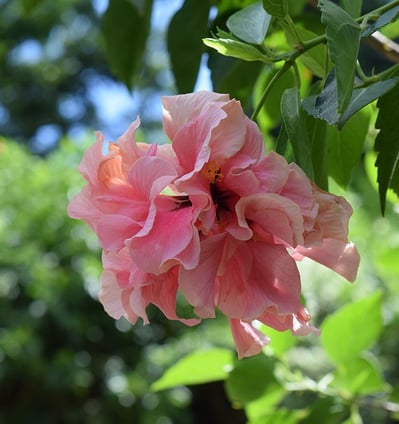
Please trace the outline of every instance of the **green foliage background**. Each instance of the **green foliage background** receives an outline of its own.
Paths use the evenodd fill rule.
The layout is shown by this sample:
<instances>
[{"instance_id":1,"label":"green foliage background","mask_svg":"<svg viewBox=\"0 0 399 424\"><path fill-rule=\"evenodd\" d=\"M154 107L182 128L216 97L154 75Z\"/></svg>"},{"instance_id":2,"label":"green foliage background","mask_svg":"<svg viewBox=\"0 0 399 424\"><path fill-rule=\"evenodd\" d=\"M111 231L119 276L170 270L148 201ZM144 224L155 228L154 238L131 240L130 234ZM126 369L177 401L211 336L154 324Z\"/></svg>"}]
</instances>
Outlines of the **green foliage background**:
<instances>
[{"instance_id":1,"label":"green foliage background","mask_svg":"<svg viewBox=\"0 0 399 424\"><path fill-rule=\"evenodd\" d=\"M348 198L354 209L350 237L358 246L362 259L358 280L352 285L317 264L301 262L304 298L316 325L322 329L322 337L298 338L263 327L273 342L257 357L237 361L227 324L221 316L192 329L167 320L154 308L149 311L151 326L131 326L123 320L116 322L106 315L96 298L101 270L100 253L95 236L81 223L69 219L65 214L69 199L83 185L76 168L86 147L64 137L56 150L45 157L34 156L24 147L6 138L0 140L0 422L84 423L134 422L147 424L194 423L389 423L399 421L399 289L397 282L399 272L398 199L390 188L397 191L398 119L397 66L390 61L378 64L379 80L369 71L368 53L362 57L363 40L358 38L373 26L393 38L399 34L397 19L399 5L371 20L366 28L354 19L389 2L341 1L338 6L323 0L316 9L314 2L267 0L254 5L255 1L222 0L216 3L186 0L171 21L166 39L178 91L192 91L202 55L206 51L214 88L240 99L248 114L254 113L269 146L297 162L321 185ZM104 37L85 40L101 47L90 59L90 67L124 82L129 88L157 84L144 59L152 2L111 0L105 14L92 25ZM18 42L10 34L33 35L37 17L50 28L55 21L41 9L48 2L19 0L0 17L2 70L8 77L0 82L0 102L12 111L3 134L9 134L26 118L31 129L43 119L26 115L23 105L21 80L39 88L41 67L13 74L5 52ZM41 82L53 94L62 86L68 93L76 90L76 78L88 65L82 60L79 73ZM296 58L297 36L307 43L325 33L327 38ZM340 54L357 37L360 45L359 68L354 49L344 61ZM76 2L57 3L60 11L78 11ZM297 64L276 58L288 52ZM210 22L208 12L212 6L217 13ZM26 96L30 110L35 110L30 101L38 98ZM355 86L347 75L356 74ZM114 30L116 21L121 23L120 31ZM386 216L381 217L379 198ZM127 21L122 26L121 9ZM332 61L326 62L327 48ZM9 23L17 16L15 28ZM23 140L29 140L29 128Z\"/></svg>"}]
</instances>

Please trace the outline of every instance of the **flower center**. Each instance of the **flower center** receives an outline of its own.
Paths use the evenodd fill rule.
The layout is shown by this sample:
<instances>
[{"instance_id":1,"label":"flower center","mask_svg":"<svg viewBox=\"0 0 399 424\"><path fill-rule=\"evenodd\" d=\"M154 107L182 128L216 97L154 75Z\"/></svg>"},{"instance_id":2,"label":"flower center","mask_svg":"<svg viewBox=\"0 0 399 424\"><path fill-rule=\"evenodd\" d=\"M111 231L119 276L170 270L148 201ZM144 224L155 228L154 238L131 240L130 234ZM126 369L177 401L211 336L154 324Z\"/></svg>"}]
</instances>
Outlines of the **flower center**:
<instances>
[{"instance_id":1,"label":"flower center","mask_svg":"<svg viewBox=\"0 0 399 424\"><path fill-rule=\"evenodd\" d=\"M222 181L224 177L223 172L222 174L221 169L215 161L212 161L208 163L203 172L211 184L215 184Z\"/></svg>"}]
</instances>

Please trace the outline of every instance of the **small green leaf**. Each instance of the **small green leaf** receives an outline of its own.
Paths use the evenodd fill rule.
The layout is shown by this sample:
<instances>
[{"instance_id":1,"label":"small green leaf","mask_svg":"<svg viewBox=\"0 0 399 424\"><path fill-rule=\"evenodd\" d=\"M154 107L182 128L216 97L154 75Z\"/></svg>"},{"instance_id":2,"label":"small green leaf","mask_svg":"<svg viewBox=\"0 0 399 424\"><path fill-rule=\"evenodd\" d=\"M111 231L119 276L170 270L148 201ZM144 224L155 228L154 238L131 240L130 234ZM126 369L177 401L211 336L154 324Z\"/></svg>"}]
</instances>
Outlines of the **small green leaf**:
<instances>
[{"instance_id":1,"label":"small green leaf","mask_svg":"<svg viewBox=\"0 0 399 424\"><path fill-rule=\"evenodd\" d=\"M209 1L186 0L181 9L179 9L173 17L169 25L167 35L167 44L172 68L178 90L181 93L192 92L196 82L202 55L204 48L201 39L207 35L208 29Z\"/></svg>"},{"instance_id":2,"label":"small green leaf","mask_svg":"<svg viewBox=\"0 0 399 424\"><path fill-rule=\"evenodd\" d=\"M362 37L366 37L370 35L381 28L389 24L396 19L399 13L399 6L396 6L379 16L377 20L366 28L362 33Z\"/></svg>"},{"instance_id":3,"label":"small green leaf","mask_svg":"<svg viewBox=\"0 0 399 424\"><path fill-rule=\"evenodd\" d=\"M347 361L339 367L338 372L334 379L333 384L342 391L346 391L353 395L367 395L378 392L382 392L387 389L387 385L384 381L383 377L375 362L365 358L361 357Z\"/></svg>"},{"instance_id":4,"label":"small green leaf","mask_svg":"<svg viewBox=\"0 0 399 424\"><path fill-rule=\"evenodd\" d=\"M382 293L379 291L369 296L345 306L327 318L321 327L321 342L328 355L339 365L343 365L347 362L357 358L361 352L375 343L379 336L383 326L381 309Z\"/></svg>"},{"instance_id":5,"label":"small green leaf","mask_svg":"<svg viewBox=\"0 0 399 424\"><path fill-rule=\"evenodd\" d=\"M295 155L295 161L305 172L309 178L314 179L310 146L305 122L298 89L296 88L290 88L285 90L281 99L281 114L287 133Z\"/></svg>"},{"instance_id":6,"label":"small green leaf","mask_svg":"<svg viewBox=\"0 0 399 424\"><path fill-rule=\"evenodd\" d=\"M237 40L221 38L216 39L212 38L203 39L204 44L209 47L213 48L221 54L227 56L233 57L244 60L249 61L261 61L267 63L273 62L268 58L255 47L251 45Z\"/></svg>"},{"instance_id":7,"label":"small green leaf","mask_svg":"<svg viewBox=\"0 0 399 424\"><path fill-rule=\"evenodd\" d=\"M388 92L378 100L377 105L379 111L375 127L380 130L376 138L374 148L378 154L376 164L378 171L378 180L381 210L384 214L387 190L391 187L398 196L399 194L399 140L398 133L399 111L398 105L399 87L398 83L393 89Z\"/></svg>"},{"instance_id":8,"label":"small green leaf","mask_svg":"<svg viewBox=\"0 0 399 424\"><path fill-rule=\"evenodd\" d=\"M328 148L328 172L338 184L345 188L349 182L352 170L355 165L359 163L366 137L369 129L370 115L367 110L356 114L350 119L342 129L339 129L335 126L328 126L327 130Z\"/></svg>"},{"instance_id":9,"label":"small green leaf","mask_svg":"<svg viewBox=\"0 0 399 424\"><path fill-rule=\"evenodd\" d=\"M225 380L232 366L233 355L231 350L219 348L211 349L193 352L180 360L166 371L161 378L154 382L151 387L154 391L161 390L182 385L194 385L214 381Z\"/></svg>"},{"instance_id":10,"label":"small green leaf","mask_svg":"<svg viewBox=\"0 0 399 424\"><path fill-rule=\"evenodd\" d=\"M267 13L273 16L280 17L278 18L283 18L287 16L288 14L288 4L287 0L263 0L263 6Z\"/></svg>"},{"instance_id":11,"label":"small green leaf","mask_svg":"<svg viewBox=\"0 0 399 424\"><path fill-rule=\"evenodd\" d=\"M271 19L271 16L265 12L261 2L259 1L235 13L229 17L226 23L228 28L235 36L248 43L257 44L259 45L263 43L269 27Z\"/></svg>"},{"instance_id":12,"label":"small green leaf","mask_svg":"<svg viewBox=\"0 0 399 424\"><path fill-rule=\"evenodd\" d=\"M109 5L103 17L102 24L102 31L105 42L105 54L112 70L118 78L130 88L134 85L135 78L140 69L147 38L149 33L151 12L152 8L152 0L145 2L142 9L137 8L133 3L127 0L110 0Z\"/></svg>"},{"instance_id":13,"label":"small green leaf","mask_svg":"<svg viewBox=\"0 0 399 424\"><path fill-rule=\"evenodd\" d=\"M353 88L357 58L359 48L361 31L358 23L346 12L341 8L328 0L319 0L319 6L322 12L321 20L326 26L326 35L328 48L331 60L335 66L335 72L337 83L337 94L338 112L341 113L346 109L351 97Z\"/></svg>"},{"instance_id":14,"label":"small green leaf","mask_svg":"<svg viewBox=\"0 0 399 424\"><path fill-rule=\"evenodd\" d=\"M230 373L226 381L226 391L228 396L231 401L243 405L260 397L271 384L276 382L273 374L275 363L273 359L262 354L254 357L243 359L236 363L233 370Z\"/></svg>"},{"instance_id":15,"label":"small green leaf","mask_svg":"<svg viewBox=\"0 0 399 424\"><path fill-rule=\"evenodd\" d=\"M340 5L352 18L356 18L360 16L362 7L362 0L340 0Z\"/></svg>"}]
</instances>

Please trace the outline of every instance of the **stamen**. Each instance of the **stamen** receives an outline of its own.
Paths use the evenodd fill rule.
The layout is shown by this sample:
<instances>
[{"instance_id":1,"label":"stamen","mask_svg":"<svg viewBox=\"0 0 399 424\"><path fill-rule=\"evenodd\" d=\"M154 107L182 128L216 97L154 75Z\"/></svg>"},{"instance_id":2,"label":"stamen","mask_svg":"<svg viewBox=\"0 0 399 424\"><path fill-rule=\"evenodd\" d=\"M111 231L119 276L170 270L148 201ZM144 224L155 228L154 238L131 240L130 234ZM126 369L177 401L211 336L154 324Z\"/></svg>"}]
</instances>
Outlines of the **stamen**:
<instances>
[{"instance_id":1,"label":"stamen","mask_svg":"<svg viewBox=\"0 0 399 424\"><path fill-rule=\"evenodd\" d=\"M211 184L214 184L223 180L224 176L222 172L221 173L221 169L215 161L210 161L206 166L203 171L205 175Z\"/></svg>"}]
</instances>

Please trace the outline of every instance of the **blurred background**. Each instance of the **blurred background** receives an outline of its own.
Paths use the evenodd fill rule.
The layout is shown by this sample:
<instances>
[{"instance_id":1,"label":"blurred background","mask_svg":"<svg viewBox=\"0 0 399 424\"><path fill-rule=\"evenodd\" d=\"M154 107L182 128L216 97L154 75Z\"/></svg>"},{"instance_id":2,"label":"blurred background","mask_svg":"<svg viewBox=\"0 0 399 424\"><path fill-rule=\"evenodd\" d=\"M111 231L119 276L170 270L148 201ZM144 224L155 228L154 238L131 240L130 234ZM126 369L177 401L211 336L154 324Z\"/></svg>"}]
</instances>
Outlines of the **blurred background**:
<instances>
[{"instance_id":1,"label":"blurred background","mask_svg":"<svg viewBox=\"0 0 399 424\"><path fill-rule=\"evenodd\" d=\"M233 345L227 324L222 317L205 322L193 329L167 320L154 308L149 310L151 325L144 328L141 322L133 327L124 320L115 321L106 314L97 299L101 271L100 252L96 238L82 223L69 219L66 214L67 202L84 184L76 170L84 151L94 140L93 130L101 130L107 138L115 140L139 114L142 121L141 137L149 141L165 142L161 124L161 96L178 93L171 69L165 33L173 16L182 6L183 0L154 0L149 35L139 71L130 87L122 83L109 66L106 43L101 30L108 5L107 0L0 0L0 423L137 423L141 424L246 423L244 411L228 402L222 382L151 392L150 385L175 361L193 350L214 346L232 349ZM352 176L348 196L355 209L350 235L361 251L362 263L358 281L353 286L328 271L307 263L302 264L305 298L317 324L340 306L380 289L384 292L384 332L374 354L383 368L387 380L395 388L399 380L398 353L399 236L397 231L399 207L394 199L389 205L385 219L380 216L376 187L369 181L375 181L370 133L368 147ZM247 64L245 69L227 59L219 69L214 63L212 76L205 64L210 57L203 55L198 79L191 88L215 88L222 69L236 72L231 85L245 88L237 94L244 104L260 70L259 65ZM286 358L295 369L321 376L329 366L316 338L296 340ZM219 1L218 10L211 8L211 18L219 21L251 1ZM384 410L370 415L372 422L391 422ZM342 189L332 183L333 192L343 193ZM229 82L225 77L224 86L229 92ZM266 111L274 120L275 111ZM240 74L240 85L233 81Z\"/></svg>"}]
</instances>

